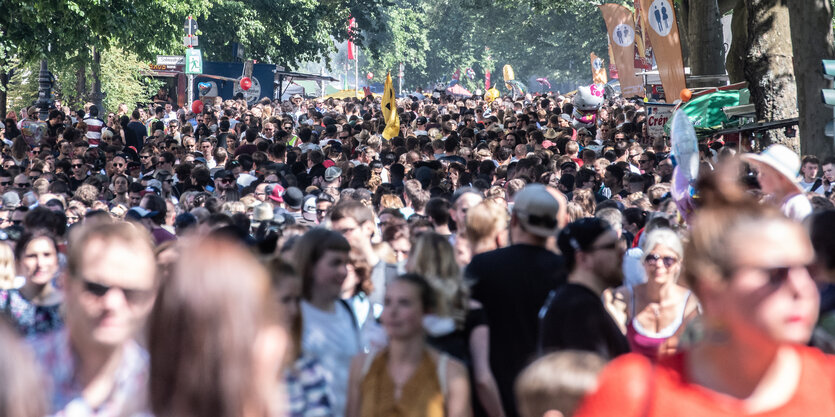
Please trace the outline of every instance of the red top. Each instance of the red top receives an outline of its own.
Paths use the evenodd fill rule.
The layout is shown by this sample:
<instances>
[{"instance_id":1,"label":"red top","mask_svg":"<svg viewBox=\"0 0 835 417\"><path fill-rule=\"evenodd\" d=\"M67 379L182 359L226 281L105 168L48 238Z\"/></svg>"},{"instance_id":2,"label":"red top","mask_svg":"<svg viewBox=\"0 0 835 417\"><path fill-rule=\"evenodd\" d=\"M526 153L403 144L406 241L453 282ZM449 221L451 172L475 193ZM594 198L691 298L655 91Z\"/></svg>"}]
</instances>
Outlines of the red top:
<instances>
[{"instance_id":1,"label":"red top","mask_svg":"<svg viewBox=\"0 0 835 417\"><path fill-rule=\"evenodd\" d=\"M661 359L654 369L646 357L636 354L623 355L612 362L601 374L599 388L585 399L575 417L649 417L653 416L702 417L727 417L744 415L744 402L689 382L684 368L686 352L680 352ZM835 416L835 357L828 356L816 349L798 346L802 367L799 383L793 396L781 406L765 412L752 414L760 417L795 416L807 417L818 416ZM653 381L649 383L650 372L654 373Z\"/></svg>"}]
</instances>

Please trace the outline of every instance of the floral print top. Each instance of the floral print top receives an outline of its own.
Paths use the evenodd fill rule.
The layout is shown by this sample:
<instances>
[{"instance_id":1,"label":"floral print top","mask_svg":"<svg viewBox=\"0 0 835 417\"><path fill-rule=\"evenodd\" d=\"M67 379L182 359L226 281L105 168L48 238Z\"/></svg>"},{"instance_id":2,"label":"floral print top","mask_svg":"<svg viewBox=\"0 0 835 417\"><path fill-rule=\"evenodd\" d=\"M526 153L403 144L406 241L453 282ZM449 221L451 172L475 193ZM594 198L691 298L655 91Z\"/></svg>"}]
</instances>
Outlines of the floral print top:
<instances>
[{"instance_id":1,"label":"floral print top","mask_svg":"<svg viewBox=\"0 0 835 417\"><path fill-rule=\"evenodd\" d=\"M24 298L16 288L11 290L0 290L0 313L10 320L24 337L29 337L51 332L65 327L60 312L61 304L57 304L50 306L37 305Z\"/></svg>"}]
</instances>

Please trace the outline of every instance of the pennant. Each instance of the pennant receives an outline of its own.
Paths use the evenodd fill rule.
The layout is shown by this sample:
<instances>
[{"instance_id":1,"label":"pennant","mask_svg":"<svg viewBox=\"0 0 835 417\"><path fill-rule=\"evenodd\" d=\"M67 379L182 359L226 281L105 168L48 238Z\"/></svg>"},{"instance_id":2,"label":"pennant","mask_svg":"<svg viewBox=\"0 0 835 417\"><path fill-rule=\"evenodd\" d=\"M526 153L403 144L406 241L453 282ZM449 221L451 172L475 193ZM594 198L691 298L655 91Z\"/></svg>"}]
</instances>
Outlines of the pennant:
<instances>
[{"instance_id":1,"label":"pennant","mask_svg":"<svg viewBox=\"0 0 835 417\"><path fill-rule=\"evenodd\" d=\"M601 58L597 57L595 53L591 51L590 55L593 84L607 84L607 79L606 72L604 66L603 60Z\"/></svg>"},{"instance_id":2,"label":"pennant","mask_svg":"<svg viewBox=\"0 0 835 417\"><path fill-rule=\"evenodd\" d=\"M641 78L635 75L634 58L634 50L635 34L634 23L631 11L625 7L617 4L604 4L599 6L607 27L609 38L618 72L623 97L645 96Z\"/></svg>"},{"instance_id":3,"label":"pennant","mask_svg":"<svg viewBox=\"0 0 835 417\"><path fill-rule=\"evenodd\" d=\"M660 77L665 93L667 103L671 103L680 97L680 92L686 88L685 76L678 29L674 8L670 0L640 0L643 10L643 20L653 47Z\"/></svg>"},{"instance_id":4,"label":"pennant","mask_svg":"<svg viewBox=\"0 0 835 417\"><path fill-rule=\"evenodd\" d=\"M400 123L395 100L395 93L390 72L387 74L381 106L386 126L382 134L384 139L389 140L394 137L399 136L400 132Z\"/></svg>"},{"instance_id":5,"label":"pennant","mask_svg":"<svg viewBox=\"0 0 835 417\"><path fill-rule=\"evenodd\" d=\"M486 71L485 74L485 90L489 90L491 85L491 75L490 71Z\"/></svg>"},{"instance_id":6,"label":"pennant","mask_svg":"<svg viewBox=\"0 0 835 417\"><path fill-rule=\"evenodd\" d=\"M355 26L355 18L351 17L349 21L347 52L347 60L355 60L354 50L354 46L353 39L352 30Z\"/></svg>"}]
</instances>

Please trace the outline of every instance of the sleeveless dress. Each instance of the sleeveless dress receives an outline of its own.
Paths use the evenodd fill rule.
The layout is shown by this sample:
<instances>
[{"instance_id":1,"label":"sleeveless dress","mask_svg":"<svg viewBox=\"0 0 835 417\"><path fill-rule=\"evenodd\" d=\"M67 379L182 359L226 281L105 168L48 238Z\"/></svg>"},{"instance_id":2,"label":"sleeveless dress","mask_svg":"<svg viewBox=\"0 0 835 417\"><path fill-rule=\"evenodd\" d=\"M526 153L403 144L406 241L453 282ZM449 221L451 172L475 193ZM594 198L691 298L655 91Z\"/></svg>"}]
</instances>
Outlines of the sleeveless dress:
<instances>
[{"instance_id":1,"label":"sleeveless dress","mask_svg":"<svg viewBox=\"0 0 835 417\"><path fill-rule=\"evenodd\" d=\"M35 304L23 297L19 290L13 289L11 290L0 290L0 313L8 319L17 329L22 336L29 337L51 332L63 328L64 324L61 314L61 303L49 306L43 306Z\"/></svg>"},{"instance_id":2,"label":"sleeveless dress","mask_svg":"<svg viewBox=\"0 0 835 417\"><path fill-rule=\"evenodd\" d=\"M675 320L657 333L646 330L637 319L635 308L635 296L634 291L630 291L631 295L631 308L630 319L627 325L627 338L632 352L642 354L655 362L662 353L662 349L669 339L676 335L682 329L682 325L684 321L687 306L691 293L689 290L686 295L680 311Z\"/></svg>"},{"instance_id":3,"label":"sleeveless dress","mask_svg":"<svg viewBox=\"0 0 835 417\"><path fill-rule=\"evenodd\" d=\"M441 354L437 363L433 360L428 350L424 350L422 361L408 381L404 384L399 398L395 399L395 385L391 378L387 367L389 354L387 349L374 356L369 354L366 364L367 370L361 383L361 417L443 417L445 413L445 406L444 393L446 364L448 356Z\"/></svg>"}]
</instances>

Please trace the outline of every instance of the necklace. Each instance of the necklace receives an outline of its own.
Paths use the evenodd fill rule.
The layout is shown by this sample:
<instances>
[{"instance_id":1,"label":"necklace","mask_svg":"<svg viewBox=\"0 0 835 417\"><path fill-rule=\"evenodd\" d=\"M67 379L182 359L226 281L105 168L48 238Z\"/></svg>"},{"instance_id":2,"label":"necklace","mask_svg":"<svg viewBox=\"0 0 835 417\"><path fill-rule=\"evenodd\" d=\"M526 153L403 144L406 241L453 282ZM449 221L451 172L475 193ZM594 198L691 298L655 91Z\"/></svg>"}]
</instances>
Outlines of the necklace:
<instances>
[{"instance_id":1,"label":"necklace","mask_svg":"<svg viewBox=\"0 0 835 417\"><path fill-rule=\"evenodd\" d=\"M650 307L654 316L657 318L659 318L661 314L660 307L657 305L650 305Z\"/></svg>"}]
</instances>

